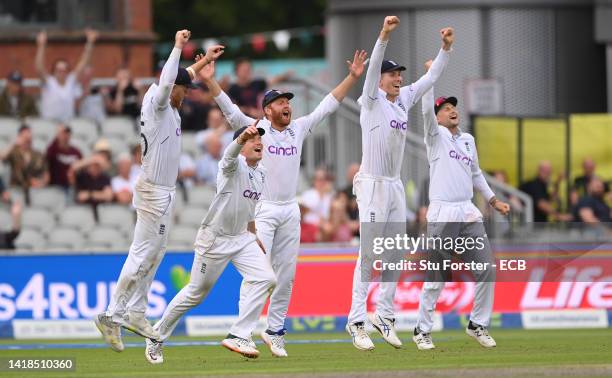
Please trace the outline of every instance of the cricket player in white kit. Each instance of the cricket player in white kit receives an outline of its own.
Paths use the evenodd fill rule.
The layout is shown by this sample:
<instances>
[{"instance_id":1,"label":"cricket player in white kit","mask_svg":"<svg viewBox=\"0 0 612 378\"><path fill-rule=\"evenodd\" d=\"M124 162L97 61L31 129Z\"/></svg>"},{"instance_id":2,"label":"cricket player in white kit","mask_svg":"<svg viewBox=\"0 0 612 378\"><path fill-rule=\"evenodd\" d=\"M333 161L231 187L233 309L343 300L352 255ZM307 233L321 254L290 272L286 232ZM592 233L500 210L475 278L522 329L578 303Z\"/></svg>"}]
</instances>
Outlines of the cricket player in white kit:
<instances>
[{"instance_id":1,"label":"cricket player in white kit","mask_svg":"<svg viewBox=\"0 0 612 378\"><path fill-rule=\"evenodd\" d=\"M219 164L217 183L217 192L196 236L195 247L195 254L189 283L175 296L166 309L161 319L155 324L154 329L160 333L160 340L146 339L145 356L150 363L158 364L163 362L162 342L170 336L184 313L199 304L208 294L229 262L231 261L243 277L244 283L240 290L239 314L226 339L221 342L224 347L250 358L257 358L259 353L251 337L269 294L276 284L276 278L261 243L256 237L254 217L256 203L260 201L264 184L267 179L265 169L261 164L263 146L260 136L266 133L263 128L258 128L254 125L239 129L234 136L234 141L228 146Z\"/></svg>"},{"instance_id":2,"label":"cricket player in white kit","mask_svg":"<svg viewBox=\"0 0 612 378\"><path fill-rule=\"evenodd\" d=\"M390 60L383 60L390 33L401 23L397 16L387 16L373 50L364 85L362 94L358 101L361 106L360 121L362 132L362 147L363 153L361 167L354 179L354 192L357 197L363 242L364 224L371 222L373 225L398 224L406 222L405 192L400 176L406 137L409 123L408 112L427 90L431 88L443 72L448 62L453 41L453 30L447 27L441 31L442 46L430 70L415 82L407 86L402 86L403 81L401 73L405 68ZM361 350L371 350L375 347L365 329L367 314L366 303L370 277L362 277L362 261L365 257L362 244L360 248L360 255L355 267L353 280L352 303L346 327L347 332L352 336L354 346ZM376 313L370 319L371 323L389 344L396 348L400 348L402 344L394 329L395 320L393 303L397 282L381 282Z\"/></svg>"},{"instance_id":3,"label":"cricket player in white kit","mask_svg":"<svg viewBox=\"0 0 612 378\"><path fill-rule=\"evenodd\" d=\"M424 137L430 169L429 204L427 214L428 236L485 238L484 247L479 250L467 251L455 256L465 261L486 262L493 263L493 257L482 219L482 214L472 202L474 186L495 210L506 216L510 209L508 204L497 200L480 170L477 151L473 136L459 129L459 114L456 109L457 101L456 97L440 97L434 102L433 87L424 96L422 102L422 111L424 119ZM466 333L485 347L493 347L497 345L487 330L492 313L494 294L494 267L474 273L476 282L474 303ZM437 300L444 286L444 282L436 282L428 279L424 284L421 294L418 317L413 339L419 350L435 349L430 334L433 324L433 315ZM436 255L433 259L450 258L454 251L433 251L427 251ZM428 61L425 68L430 69L432 61Z\"/></svg>"},{"instance_id":4,"label":"cricket player in white kit","mask_svg":"<svg viewBox=\"0 0 612 378\"><path fill-rule=\"evenodd\" d=\"M222 46L213 46L208 49L206 57L185 69L179 67L181 50L190 38L190 33L187 29L176 32L174 47L162 70L158 85L153 84L144 96L141 114L142 172L135 187L134 204L137 214L134 236L128 255L121 272L114 292L106 312L97 315L94 320L105 340L114 351L121 352L124 348L121 336L121 326L147 338L158 339L159 334L146 319L147 295L157 269L165 253L171 222L171 216L174 203L176 182L181 151L181 120L178 112L192 79L205 66L222 54Z\"/></svg>"},{"instance_id":5,"label":"cricket player in white kit","mask_svg":"<svg viewBox=\"0 0 612 378\"><path fill-rule=\"evenodd\" d=\"M364 71L364 63L367 55L366 51L356 51L352 62L347 61L349 73L345 79L322 100L312 113L292 120L292 110L289 101L294 94L271 90L266 93L262 102L265 117L259 124L266 132L262 138L265 146L263 162L269 173L264 186L262 198L256 210L257 235L264 245L277 278L277 285L270 299L270 305L268 309L268 328L260 335L276 357L287 357L283 339L286 332L284 324L290 300L298 256L300 236L300 213L296 198L296 194L303 141L325 117L335 111L348 92ZM201 76L232 127L236 129L253 123L253 119L243 114L240 110L221 89L214 79L214 64L201 72Z\"/></svg>"}]
</instances>

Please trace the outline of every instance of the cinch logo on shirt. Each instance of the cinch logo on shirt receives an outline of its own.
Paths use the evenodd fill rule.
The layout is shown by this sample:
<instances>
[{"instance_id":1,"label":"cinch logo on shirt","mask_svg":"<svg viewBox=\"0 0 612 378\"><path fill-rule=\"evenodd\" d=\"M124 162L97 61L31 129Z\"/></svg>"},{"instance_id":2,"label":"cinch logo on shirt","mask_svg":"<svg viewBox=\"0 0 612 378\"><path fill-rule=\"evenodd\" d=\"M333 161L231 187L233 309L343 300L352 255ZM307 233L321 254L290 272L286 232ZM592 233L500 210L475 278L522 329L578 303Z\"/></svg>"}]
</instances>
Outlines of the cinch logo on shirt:
<instances>
[{"instance_id":1,"label":"cinch logo on shirt","mask_svg":"<svg viewBox=\"0 0 612 378\"><path fill-rule=\"evenodd\" d=\"M180 136L182 131L180 130L182 129L178 128L176 130L176 136Z\"/></svg>"},{"instance_id":2,"label":"cinch logo on shirt","mask_svg":"<svg viewBox=\"0 0 612 378\"><path fill-rule=\"evenodd\" d=\"M299 152L298 151L297 147L293 146L287 147L278 146L270 145L268 148L268 152L275 155L284 156L290 156L295 155Z\"/></svg>"},{"instance_id":3,"label":"cinch logo on shirt","mask_svg":"<svg viewBox=\"0 0 612 378\"><path fill-rule=\"evenodd\" d=\"M395 129L402 130L406 130L407 128L407 122L404 122L393 120L390 123L390 127Z\"/></svg>"},{"instance_id":4,"label":"cinch logo on shirt","mask_svg":"<svg viewBox=\"0 0 612 378\"><path fill-rule=\"evenodd\" d=\"M259 193L248 189L243 192L243 196L246 198L251 199L258 201L260 199L261 193Z\"/></svg>"},{"instance_id":5,"label":"cinch logo on shirt","mask_svg":"<svg viewBox=\"0 0 612 378\"><path fill-rule=\"evenodd\" d=\"M467 166L471 166L472 164L472 159L459 153L454 150L450 150L449 153L449 157L455 160L457 160L467 165Z\"/></svg>"}]
</instances>

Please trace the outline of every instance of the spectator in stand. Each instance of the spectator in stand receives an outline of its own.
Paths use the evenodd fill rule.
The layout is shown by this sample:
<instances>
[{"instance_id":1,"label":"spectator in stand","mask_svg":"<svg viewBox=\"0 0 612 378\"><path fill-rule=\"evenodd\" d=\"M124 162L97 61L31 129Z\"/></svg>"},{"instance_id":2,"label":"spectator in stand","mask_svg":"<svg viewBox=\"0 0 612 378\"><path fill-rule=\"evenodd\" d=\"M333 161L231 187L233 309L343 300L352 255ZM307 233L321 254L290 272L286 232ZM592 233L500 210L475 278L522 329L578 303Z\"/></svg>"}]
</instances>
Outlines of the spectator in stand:
<instances>
[{"instance_id":1,"label":"spectator in stand","mask_svg":"<svg viewBox=\"0 0 612 378\"><path fill-rule=\"evenodd\" d=\"M108 165L107 159L103 153L97 152L80 165L84 167L77 171L76 176L76 202L82 204L91 204L94 208L95 212L99 203L108 203L113 201L113 194L110 177L105 173L105 169Z\"/></svg>"},{"instance_id":2,"label":"spectator in stand","mask_svg":"<svg viewBox=\"0 0 612 378\"><path fill-rule=\"evenodd\" d=\"M111 183L111 187L115 202L125 205L131 205L135 182L130 181L130 173L132 165L132 159L129 153L122 153L117 159L116 165L117 167L117 175L112 178Z\"/></svg>"},{"instance_id":3,"label":"spectator in stand","mask_svg":"<svg viewBox=\"0 0 612 378\"><path fill-rule=\"evenodd\" d=\"M308 207L304 205L300 197L298 200L301 218L300 223L300 243L315 243L321 241L321 233L318 225L313 224L305 222L304 218L310 211Z\"/></svg>"},{"instance_id":4,"label":"spectator in stand","mask_svg":"<svg viewBox=\"0 0 612 378\"><path fill-rule=\"evenodd\" d=\"M578 177L574 180L574 184L572 190L571 197L571 201L573 205L577 204L580 198L585 197L588 193L588 187L591 180L597 176L595 172L596 170L596 164L592 158L587 158L583 160L582 166L583 170L583 175ZM610 189L608 184L604 182L604 193L608 193Z\"/></svg>"},{"instance_id":5,"label":"spectator in stand","mask_svg":"<svg viewBox=\"0 0 612 378\"><path fill-rule=\"evenodd\" d=\"M207 115L212 106L211 103L213 101L208 89L206 86L200 83L196 85L196 88L193 88L188 91L181 108L181 129L185 131L198 131L207 128Z\"/></svg>"},{"instance_id":6,"label":"spectator in stand","mask_svg":"<svg viewBox=\"0 0 612 378\"><path fill-rule=\"evenodd\" d=\"M81 95L81 90L79 86L78 79L84 69L90 63L93 48L98 35L96 31L89 29L85 30L86 42L84 50L74 70L70 71L68 62L64 59L58 59L53 64L50 76L46 71L44 58L47 42L47 35L45 31L38 33L37 38L37 48L35 62L37 72L42 82L41 91L41 115L43 118L65 122L75 117L75 111L76 101Z\"/></svg>"},{"instance_id":7,"label":"spectator in stand","mask_svg":"<svg viewBox=\"0 0 612 378\"><path fill-rule=\"evenodd\" d=\"M72 165L83 158L81 152L75 147L70 144L71 134L71 128L65 125L60 124L55 138L48 147L46 152L46 156L50 177L50 185L60 186L66 190L70 187L74 185L74 173L72 169Z\"/></svg>"},{"instance_id":8,"label":"spectator in stand","mask_svg":"<svg viewBox=\"0 0 612 378\"><path fill-rule=\"evenodd\" d=\"M9 73L6 79L6 87L0 96L0 115L3 116L24 118L30 116L37 116L38 112L33 97L26 93L22 85L22 74L18 71L14 71Z\"/></svg>"},{"instance_id":9,"label":"spectator in stand","mask_svg":"<svg viewBox=\"0 0 612 378\"><path fill-rule=\"evenodd\" d=\"M11 213L12 223L10 231L0 231L0 249L15 249L14 242L20 233L21 225L22 205L18 202L13 202L9 192L7 191L1 178L0 179L0 200L11 207Z\"/></svg>"},{"instance_id":10,"label":"spectator in stand","mask_svg":"<svg viewBox=\"0 0 612 378\"><path fill-rule=\"evenodd\" d=\"M261 97L268 87L272 87L279 83L288 80L292 75L291 71L269 79L253 78L251 61L247 58L242 57L235 60L234 65L234 70L236 77L235 83L231 85L228 91L228 95L232 98L233 102L238 105L242 112L254 118L261 118L264 112L260 106L261 102Z\"/></svg>"},{"instance_id":11,"label":"spectator in stand","mask_svg":"<svg viewBox=\"0 0 612 378\"><path fill-rule=\"evenodd\" d=\"M108 114L121 115L137 118L140 116L140 111L143 95L143 88L135 83L128 68L122 67L116 73L116 86L111 89L107 98L106 106Z\"/></svg>"},{"instance_id":12,"label":"spectator in stand","mask_svg":"<svg viewBox=\"0 0 612 378\"><path fill-rule=\"evenodd\" d=\"M317 169L314 174L313 183L313 188L302 193L301 198L302 203L310 210L304 217L304 222L320 226L323 221L329 218L331 203L333 196L333 185L330 177L326 170L322 169Z\"/></svg>"},{"instance_id":13,"label":"spectator in stand","mask_svg":"<svg viewBox=\"0 0 612 378\"><path fill-rule=\"evenodd\" d=\"M561 221L566 221L571 220L571 215L565 214L558 212L556 203L558 194L558 182L551 184L552 165L547 161L543 161L538 164L537 176L532 180L524 183L518 188L528 194L532 197L533 203L534 222ZM549 191L549 185L553 186L552 192Z\"/></svg>"},{"instance_id":14,"label":"spectator in stand","mask_svg":"<svg viewBox=\"0 0 612 378\"><path fill-rule=\"evenodd\" d=\"M204 150L206 149L206 138L212 133L216 133L221 138L222 144L222 151L224 151L233 140L233 132L227 123L220 109L215 106L210 109L207 115L207 128L196 133L195 138L196 144Z\"/></svg>"},{"instance_id":15,"label":"spectator in stand","mask_svg":"<svg viewBox=\"0 0 612 378\"><path fill-rule=\"evenodd\" d=\"M360 163L351 163L347 169L347 186L341 191L346 194L347 200L347 212L350 220L359 222L358 208L356 198L356 196L353 192L353 181L355 176L360 169ZM359 231L358 227L355 235L359 235Z\"/></svg>"},{"instance_id":16,"label":"spectator in stand","mask_svg":"<svg viewBox=\"0 0 612 378\"><path fill-rule=\"evenodd\" d=\"M81 87L81 95L77 100L79 117L81 117L92 120L99 124L102 124L106 117L105 100L106 96L105 93L108 89L104 88L93 87L91 82L93 77L93 69L88 65L83 71L79 78L79 80Z\"/></svg>"},{"instance_id":17,"label":"spectator in stand","mask_svg":"<svg viewBox=\"0 0 612 378\"><path fill-rule=\"evenodd\" d=\"M20 187L23 189L26 196L26 202L29 203L28 193L30 188L38 188L43 187L49 183L49 174L45 158L42 153L37 151L32 148L32 132L28 126L24 125L20 127L14 144L6 151L0 154L0 158L9 164L11 169L11 178L10 185Z\"/></svg>"},{"instance_id":18,"label":"spectator in stand","mask_svg":"<svg viewBox=\"0 0 612 378\"><path fill-rule=\"evenodd\" d=\"M606 203L604 198L605 192L605 186L603 181L599 178L593 175L588 182L587 195L579 199L575 209L575 220L587 223L608 223L612 222L610 207Z\"/></svg>"},{"instance_id":19,"label":"spectator in stand","mask_svg":"<svg viewBox=\"0 0 612 378\"><path fill-rule=\"evenodd\" d=\"M321 226L322 241L331 242L350 242L353 238L355 231L358 231L359 227L359 222L351 221L347 211L348 203L349 199L345 192L339 192L334 197L331 204L329 219L323 220Z\"/></svg>"},{"instance_id":20,"label":"spectator in stand","mask_svg":"<svg viewBox=\"0 0 612 378\"><path fill-rule=\"evenodd\" d=\"M222 155L222 143L220 137L215 133L211 133L206 139L206 149L203 155L200 156L196 161L196 177L198 182L204 184L211 185L216 187L216 182L218 169L218 165Z\"/></svg>"}]
</instances>

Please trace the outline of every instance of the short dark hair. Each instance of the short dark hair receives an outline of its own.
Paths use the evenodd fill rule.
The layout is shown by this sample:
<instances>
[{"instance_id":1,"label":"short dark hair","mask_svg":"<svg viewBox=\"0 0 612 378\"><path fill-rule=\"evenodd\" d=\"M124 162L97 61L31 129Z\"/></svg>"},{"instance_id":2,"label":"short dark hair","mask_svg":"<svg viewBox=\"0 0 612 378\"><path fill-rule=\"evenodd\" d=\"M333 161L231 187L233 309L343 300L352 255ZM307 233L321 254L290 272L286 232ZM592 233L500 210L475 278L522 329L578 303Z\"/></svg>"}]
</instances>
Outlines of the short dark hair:
<instances>
[{"instance_id":1,"label":"short dark hair","mask_svg":"<svg viewBox=\"0 0 612 378\"><path fill-rule=\"evenodd\" d=\"M247 63L251 64L251 60L249 58L245 57L239 57L234 60L234 72L236 72L237 68L240 64Z\"/></svg>"},{"instance_id":2,"label":"short dark hair","mask_svg":"<svg viewBox=\"0 0 612 378\"><path fill-rule=\"evenodd\" d=\"M18 130L18 134L20 134L24 131L32 129L26 124L22 124L19 128Z\"/></svg>"}]
</instances>

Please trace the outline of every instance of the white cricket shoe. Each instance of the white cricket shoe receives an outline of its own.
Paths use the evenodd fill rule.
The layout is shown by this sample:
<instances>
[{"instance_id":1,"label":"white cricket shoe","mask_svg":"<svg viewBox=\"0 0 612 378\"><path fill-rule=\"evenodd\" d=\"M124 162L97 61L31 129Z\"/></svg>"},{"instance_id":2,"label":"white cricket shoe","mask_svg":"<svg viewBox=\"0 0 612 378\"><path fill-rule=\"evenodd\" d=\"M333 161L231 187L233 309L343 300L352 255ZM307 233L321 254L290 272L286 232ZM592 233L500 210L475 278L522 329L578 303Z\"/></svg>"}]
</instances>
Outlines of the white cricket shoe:
<instances>
[{"instance_id":1,"label":"white cricket shoe","mask_svg":"<svg viewBox=\"0 0 612 378\"><path fill-rule=\"evenodd\" d=\"M357 322L355 323L350 323L346 325L346 331L352 336L352 340L353 344L357 349L366 351L373 350L375 347L373 343L365 329L365 322Z\"/></svg>"},{"instance_id":2,"label":"white cricket shoe","mask_svg":"<svg viewBox=\"0 0 612 378\"><path fill-rule=\"evenodd\" d=\"M145 356L148 362L152 364L160 364L164 362L163 353L163 343L152 339L147 338L145 341L146 345L145 352Z\"/></svg>"},{"instance_id":3,"label":"white cricket shoe","mask_svg":"<svg viewBox=\"0 0 612 378\"><path fill-rule=\"evenodd\" d=\"M494 339L489 335L487 328L476 324L470 321L466 330L466 334L477 340L483 347L489 348L496 347L496 343Z\"/></svg>"},{"instance_id":4,"label":"white cricket shoe","mask_svg":"<svg viewBox=\"0 0 612 378\"><path fill-rule=\"evenodd\" d=\"M141 336L149 339L158 340L160 339L160 335L158 331L154 330L152 326L146 318L145 319L144 313L138 312L128 312L123 316L123 320L121 326Z\"/></svg>"},{"instance_id":5,"label":"white cricket shoe","mask_svg":"<svg viewBox=\"0 0 612 378\"><path fill-rule=\"evenodd\" d=\"M376 330L381 334L384 340L396 349L400 349L402 347L402 343L397 334L394 327L395 319L391 319L385 318L381 316L377 313L370 315L370 319L371 323Z\"/></svg>"},{"instance_id":6,"label":"white cricket shoe","mask_svg":"<svg viewBox=\"0 0 612 378\"><path fill-rule=\"evenodd\" d=\"M240 354L248 358L256 358L259 356L259 352L256 347L255 343L249 339L245 339L232 335L228 335L221 343L221 345L228 349L232 351Z\"/></svg>"},{"instance_id":7,"label":"white cricket shoe","mask_svg":"<svg viewBox=\"0 0 612 378\"><path fill-rule=\"evenodd\" d=\"M285 344L284 335L273 334L269 334L265 331L261 332L260 336L265 343L269 348L272 354L277 357L287 357L288 355L285 349Z\"/></svg>"},{"instance_id":8,"label":"white cricket shoe","mask_svg":"<svg viewBox=\"0 0 612 378\"><path fill-rule=\"evenodd\" d=\"M430 333L421 332L420 330L416 329L415 328L415 333L413 336L413 340L416 344L418 349L421 350L430 350L435 348L435 346L432 340L431 335Z\"/></svg>"},{"instance_id":9,"label":"white cricket shoe","mask_svg":"<svg viewBox=\"0 0 612 378\"><path fill-rule=\"evenodd\" d=\"M99 313L94 319L95 324L101 333L105 341L110 347L113 350L117 352L122 352L124 349L124 345L122 341L121 332L121 328L120 324L113 321L110 316L108 316L104 313Z\"/></svg>"}]
</instances>

